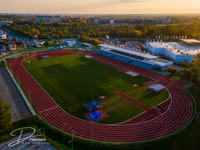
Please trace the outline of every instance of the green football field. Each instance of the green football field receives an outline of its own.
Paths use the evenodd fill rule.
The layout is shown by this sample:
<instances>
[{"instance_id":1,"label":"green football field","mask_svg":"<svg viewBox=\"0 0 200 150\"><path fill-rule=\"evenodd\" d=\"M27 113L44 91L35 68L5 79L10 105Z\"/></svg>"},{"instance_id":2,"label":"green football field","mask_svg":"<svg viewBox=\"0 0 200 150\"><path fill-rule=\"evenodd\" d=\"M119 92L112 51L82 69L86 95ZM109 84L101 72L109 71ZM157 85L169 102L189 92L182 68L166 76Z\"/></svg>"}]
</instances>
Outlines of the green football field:
<instances>
[{"instance_id":1,"label":"green football field","mask_svg":"<svg viewBox=\"0 0 200 150\"><path fill-rule=\"evenodd\" d=\"M108 66L102 64L91 59L85 58L85 56L81 54L74 54L76 55L71 55L52 58L47 59L35 60L28 64L24 62L24 65L28 70L40 83L46 90L56 101L62 108L71 114L80 118L85 119L85 115L87 111L83 105L94 100L99 100L98 97L101 96L105 96L107 100L111 99L116 96L114 92L119 90L125 93L129 92L134 90L133 84L138 84L140 88L146 82L151 80L141 76L133 77L126 74L118 71ZM132 104L125 103L120 105L121 101L118 97L118 99L111 101L111 104L107 103L106 110L113 106L118 104L119 106L119 107L107 113L108 117L99 122L106 123L118 123L127 120L140 113L144 111ZM162 96L161 95L162 99L157 101L154 105L158 104L167 98ZM140 100L145 101L149 97ZM137 91L140 92L140 90Z\"/></svg>"}]
</instances>

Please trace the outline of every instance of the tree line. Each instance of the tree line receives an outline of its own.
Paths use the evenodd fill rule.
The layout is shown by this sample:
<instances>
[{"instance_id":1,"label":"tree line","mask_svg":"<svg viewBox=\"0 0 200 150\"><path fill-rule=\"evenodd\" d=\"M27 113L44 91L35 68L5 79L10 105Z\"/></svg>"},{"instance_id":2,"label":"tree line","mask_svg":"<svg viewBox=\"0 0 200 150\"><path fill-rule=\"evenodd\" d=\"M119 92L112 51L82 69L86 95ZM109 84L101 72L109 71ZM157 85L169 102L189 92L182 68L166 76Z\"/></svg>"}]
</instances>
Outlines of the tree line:
<instances>
[{"instance_id":1,"label":"tree line","mask_svg":"<svg viewBox=\"0 0 200 150\"><path fill-rule=\"evenodd\" d=\"M200 52L199 55L198 53L192 61L192 64L180 63L179 65L184 67L184 70L183 70L179 72L174 68L169 68L168 70L171 74L176 76L177 75L184 79L188 80L186 81L192 81L190 82L197 84L195 85L200 86L200 66L199 68L200 64Z\"/></svg>"},{"instance_id":2,"label":"tree line","mask_svg":"<svg viewBox=\"0 0 200 150\"><path fill-rule=\"evenodd\" d=\"M81 20L77 22L73 22L69 20L67 23L53 24L42 23L38 24L31 22L33 23L22 23L6 24L5 26L10 29L20 34L21 34L34 38L68 38L80 36L85 36L93 38L102 38L109 34L110 37L117 38L141 38L161 36L186 36L189 38L200 38L200 22L194 22L189 24L173 25L166 25L162 26L152 25L151 24L147 25L138 25L134 26L122 25L97 25L87 21Z\"/></svg>"}]
</instances>

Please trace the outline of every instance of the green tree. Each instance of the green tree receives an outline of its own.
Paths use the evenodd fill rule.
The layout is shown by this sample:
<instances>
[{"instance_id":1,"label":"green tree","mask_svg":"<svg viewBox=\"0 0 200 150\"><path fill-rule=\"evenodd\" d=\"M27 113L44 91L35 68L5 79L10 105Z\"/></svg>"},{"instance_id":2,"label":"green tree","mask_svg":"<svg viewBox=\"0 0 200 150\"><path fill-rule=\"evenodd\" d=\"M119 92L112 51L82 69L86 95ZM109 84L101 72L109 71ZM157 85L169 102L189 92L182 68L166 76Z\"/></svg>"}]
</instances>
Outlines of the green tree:
<instances>
[{"instance_id":1,"label":"green tree","mask_svg":"<svg viewBox=\"0 0 200 150\"><path fill-rule=\"evenodd\" d=\"M169 69L168 67L168 72L169 72L173 75L177 74L178 73L177 69L176 69L172 67L170 67Z\"/></svg>"},{"instance_id":2,"label":"green tree","mask_svg":"<svg viewBox=\"0 0 200 150\"><path fill-rule=\"evenodd\" d=\"M200 85L200 66L199 68L200 64L200 53L195 56L195 57L192 61L192 65L190 67L186 67L182 72L183 76L187 79L192 81L198 85Z\"/></svg>"},{"instance_id":3,"label":"green tree","mask_svg":"<svg viewBox=\"0 0 200 150\"><path fill-rule=\"evenodd\" d=\"M0 99L0 133L4 132L5 131L10 128L12 124L12 120L11 109L10 105L6 104L2 101Z\"/></svg>"},{"instance_id":4,"label":"green tree","mask_svg":"<svg viewBox=\"0 0 200 150\"><path fill-rule=\"evenodd\" d=\"M199 54L198 53L192 61L192 63L195 65L192 66L194 71L196 72L194 72L196 79L195 77L196 80L199 84L200 86L200 53Z\"/></svg>"}]
</instances>

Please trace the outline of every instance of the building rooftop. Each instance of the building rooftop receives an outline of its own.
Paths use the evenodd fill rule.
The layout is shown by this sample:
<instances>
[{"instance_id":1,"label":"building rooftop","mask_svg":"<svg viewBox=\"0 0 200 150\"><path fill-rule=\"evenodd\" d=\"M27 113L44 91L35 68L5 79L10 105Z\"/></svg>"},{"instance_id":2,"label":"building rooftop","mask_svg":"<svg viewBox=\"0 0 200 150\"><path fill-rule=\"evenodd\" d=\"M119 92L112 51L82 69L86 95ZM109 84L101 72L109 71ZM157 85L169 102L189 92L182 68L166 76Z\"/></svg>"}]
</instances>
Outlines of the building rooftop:
<instances>
[{"instance_id":1,"label":"building rooftop","mask_svg":"<svg viewBox=\"0 0 200 150\"><path fill-rule=\"evenodd\" d=\"M177 42L150 42L148 43L150 47L155 48L164 48L170 51L175 54L180 55L197 55L195 54L200 53L200 46L189 46L182 44L181 44Z\"/></svg>"},{"instance_id":2,"label":"building rooftop","mask_svg":"<svg viewBox=\"0 0 200 150\"><path fill-rule=\"evenodd\" d=\"M159 57L146 53L140 52L141 51L132 50L125 48L118 47L104 44L100 44L99 46L105 48L105 49L114 50L121 52L122 52L133 55L142 57L148 59L155 59Z\"/></svg>"},{"instance_id":3,"label":"building rooftop","mask_svg":"<svg viewBox=\"0 0 200 150\"><path fill-rule=\"evenodd\" d=\"M191 44L196 43L196 44L200 44L200 40L192 39L181 39L181 41Z\"/></svg>"}]
</instances>

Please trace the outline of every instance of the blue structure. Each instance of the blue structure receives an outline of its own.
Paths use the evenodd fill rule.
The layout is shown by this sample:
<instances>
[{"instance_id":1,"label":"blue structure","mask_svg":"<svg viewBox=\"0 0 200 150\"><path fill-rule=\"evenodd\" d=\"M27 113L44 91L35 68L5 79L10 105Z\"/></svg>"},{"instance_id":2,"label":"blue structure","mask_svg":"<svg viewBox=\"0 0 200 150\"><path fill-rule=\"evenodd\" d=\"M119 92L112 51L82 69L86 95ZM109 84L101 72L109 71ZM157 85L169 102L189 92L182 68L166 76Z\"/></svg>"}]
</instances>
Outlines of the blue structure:
<instances>
[{"instance_id":1,"label":"blue structure","mask_svg":"<svg viewBox=\"0 0 200 150\"><path fill-rule=\"evenodd\" d=\"M42 56L42 59L46 59L50 57L48 56Z\"/></svg>"},{"instance_id":2,"label":"blue structure","mask_svg":"<svg viewBox=\"0 0 200 150\"><path fill-rule=\"evenodd\" d=\"M90 112L88 117L89 117L90 120L95 121L99 120L102 116L103 115L99 112L95 111L91 112Z\"/></svg>"},{"instance_id":3,"label":"blue structure","mask_svg":"<svg viewBox=\"0 0 200 150\"><path fill-rule=\"evenodd\" d=\"M174 63L166 60L161 59L151 60L142 60L135 58L131 57L116 53L110 51L102 50L98 50L100 51L95 51L95 52L105 56L110 57L117 60L137 66L148 70L153 69L157 69L164 70L171 66Z\"/></svg>"},{"instance_id":4,"label":"blue structure","mask_svg":"<svg viewBox=\"0 0 200 150\"><path fill-rule=\"evenodd\" d=\"M171 42L167 43L151 42L146 42L146 47L152 54L159 55L164 55L164 56L169 58L173 60L173 61L177 63L184 62L191 63L191 61L195 56L195 52L197 55L198 51L200 54L200 49L196 49L192 47L188 47L183 45L178 44L180 43Z\"/></svg>"},{"instance_id":5,"label":"blue structure","mask_svg":"<svg viewBox=\"0 0 200 150\"><path fill-rule=\"evenodd\" d=\"M93 101L89 103L84 105L89 111L94 111L99 109L99 107L100 109L102 105L97 101Z\"/></svg>"},{"instance_id":6,"label":"blue structure","mask_svg":"<svg viewBox=\"0 0 200 150\"><path fill-rule=\"evenodd\" d=\"M164 90L165 87L159 84L155 84L151 86L150 85L149 89L156 92L160 92L160 91Z\"/></svg>"}]
</instances>

